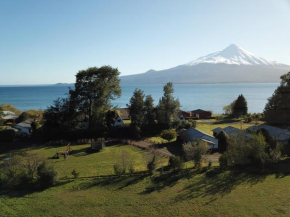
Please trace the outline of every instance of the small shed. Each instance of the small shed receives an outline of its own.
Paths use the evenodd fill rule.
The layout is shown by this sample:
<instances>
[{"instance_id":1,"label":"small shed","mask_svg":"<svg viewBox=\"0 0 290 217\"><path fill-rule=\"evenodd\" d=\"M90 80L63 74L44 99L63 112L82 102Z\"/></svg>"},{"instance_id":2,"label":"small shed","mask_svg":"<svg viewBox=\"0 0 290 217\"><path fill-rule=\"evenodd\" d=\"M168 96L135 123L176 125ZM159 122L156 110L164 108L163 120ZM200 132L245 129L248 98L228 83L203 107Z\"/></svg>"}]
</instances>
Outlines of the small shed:
<instances>
[{"instance_id":1,"label":"small shed","mask_svg":"<svg viewBox=\"0 0 290 217\"><path fill-rule=\"evenodd\" d=\"M101 140L99 140L92 142L91 143L91 150L96 151L100 151L104 149L105 147L105 140L99 139Z\"/></svg>"}]
</instances>

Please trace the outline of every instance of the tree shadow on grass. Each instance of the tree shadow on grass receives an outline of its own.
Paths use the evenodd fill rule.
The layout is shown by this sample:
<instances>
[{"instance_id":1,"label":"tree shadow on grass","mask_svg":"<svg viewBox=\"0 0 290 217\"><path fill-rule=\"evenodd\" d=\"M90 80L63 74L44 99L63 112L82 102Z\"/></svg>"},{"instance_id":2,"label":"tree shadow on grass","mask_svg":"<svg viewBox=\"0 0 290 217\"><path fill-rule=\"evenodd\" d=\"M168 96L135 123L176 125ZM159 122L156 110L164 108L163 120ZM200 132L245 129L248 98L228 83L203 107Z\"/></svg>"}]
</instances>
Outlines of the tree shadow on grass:
<instances>
[{"instance_id":1,"label":"tree shadow on grass","mask_svg":"<svg viewBox=\"0 0 290 217\"><path fill-rule=\"evenodd\" d=\"M180 172L173 172L167 173L157 176L152 176L151 178L151 182L149 186L147 186L145 191L141 192L141 194L147 194L151 193L155 191L160 191L165 188L168 187L172 187L177 184L178 181L182 179L188 179L194 175L200 173L199 171L192 171L188 169L187 169Z\"/></svg>"},{"instance_id":2,"label":"tree shadow on grass","mask_svg":"<svg viewBox=\"0 0 290 217\"><path fill-rule=\"evenodd\" d=\"M44 191L50 188L41 189L33 187L30 189L23 189L25 188L17 189L0 189L0 196L5 196L9 198L18 198L27 196L34 193L39 193ZM59 187L67 184L71 182L70 180L65 180L67 181L61 181L56 183L53 187Z\"/></svg>"},{"instance_id":3,"label":"tree shadow on grass","mask_svg":"<svg viewBox=\"0 0 290 217\"><path fill-rule=\"evenodd\" d=\"M176 141L172 142L171 142L159 144L155 144L154 147L154 148L159 149L165 148L172 154L176 156L181 156L183 153L182 148L182 144L180 142Z\"/></svg>"},{"instance_id":4,"label":"tree shadow on grass","mask_svg":"<svg viewBox=\"0 0 290 217\"><path fill-rule=\"evenodd\" d=\"M137 176L122 176L118 177L102 178L95 179L80 183L79 185L75 187L75 190L85 190L96 187L103 187L108 188L114 190L121 190L125 188L136 184L139 182L143 181L147 176L148 175L139 175Z\"/></svg>"}]
</instances>

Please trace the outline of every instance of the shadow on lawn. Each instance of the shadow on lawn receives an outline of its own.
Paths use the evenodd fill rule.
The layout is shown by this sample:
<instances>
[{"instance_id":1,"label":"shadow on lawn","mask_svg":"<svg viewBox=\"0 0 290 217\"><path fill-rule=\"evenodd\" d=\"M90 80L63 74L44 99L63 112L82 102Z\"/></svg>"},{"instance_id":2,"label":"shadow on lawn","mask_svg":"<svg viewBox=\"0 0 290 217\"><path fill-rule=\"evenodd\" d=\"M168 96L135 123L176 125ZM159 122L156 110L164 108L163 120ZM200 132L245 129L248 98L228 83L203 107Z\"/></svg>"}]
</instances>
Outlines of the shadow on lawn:
<instances>
[{"instance_id":1,"label":"shadow on lawn","mask_svg":"<svg viewBox=\"0 0 290 217\"><path fill-rule=\"evenodd\" d=\"M120 190L132 185L136 184L139 182L144 180L147 176L148 175L140 175L136 176L131 176L133 177L127 176L119 177L103 178L91 180L88 182L84 182L75 187L76 190L86 190L95 187L104 187L116 190Z\"/></svg>"},{"instance_id":2,"label":"shadow on lawn","mask_svg":"<svg viewBox=\"0 0 290 217\"><path fill-rule=\"evenodd\" d=\"M19 189L0 189L0 196L5 196L11 198L17 198L24 197L31 194L35 193L39 193L48 189L37 189L39 188L25 189L21 188ZM53 187L59 187L67 184L71 182L71 180L67 180L65 181L61 181L54 185Z\"/></svg>"},{"instance_id":3,"label":"shadow on lawn","mask_svg":"<svg viewBox=\"0 0 290 217\"><path fill-rule=\"evenodd\" d=\"M196 179L192 180L193 182L187 185L178 195L174 200L175 202L185 200L201 197L210 197L210 201L214 201L218 196L223 196L228 194L238 186L244 184L252 186L265 180L268 174L251 174L243 172L231 171L222 172L213 170L206 173L205 176L197 177Z\"/></svg>"},{"instance_id":4,"label":"shadow on lawn","mask_svg":"<svg viewBox=\"0 0 290 217\"><path fill-rule=\"evenodd\" d=\"M159 144L154 144L154 148L158 149L162 149L165 148L172 154L176 156L182 156L183 152L182 147L182 143L181 143L178 141L173 141L175 142L171 142Z\"/></svg>"}]
</instances>

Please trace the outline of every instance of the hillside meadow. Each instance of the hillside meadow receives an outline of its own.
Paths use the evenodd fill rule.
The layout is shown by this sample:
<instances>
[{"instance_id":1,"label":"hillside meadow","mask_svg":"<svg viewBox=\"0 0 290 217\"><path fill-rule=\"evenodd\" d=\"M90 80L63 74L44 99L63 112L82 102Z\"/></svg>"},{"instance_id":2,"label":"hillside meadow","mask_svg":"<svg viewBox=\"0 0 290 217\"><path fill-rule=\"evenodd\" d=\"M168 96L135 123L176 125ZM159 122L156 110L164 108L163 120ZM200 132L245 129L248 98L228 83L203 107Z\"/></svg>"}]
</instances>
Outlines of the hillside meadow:
<instances>
[{"instance_id":1,"label":"hillside meadow","mask_svg":"<svg viewBox=\"0 0 290 217\"><path fill-rule=\"evenodd\" d=\"M39 147L32 147L18 150L11 154L32 153L36 153L46 158L53 164L59 175L58 185L42 191L14 191L2 190L0 196L1 216L191 216L290 216L290 176L283 174L265 174L247 173L239 171L220 171L216 165L211 170L196 171L190 163L186 165L186 169L179 173L166 172L161 174L160 167L167 165L168 159L160 157L158 161L159 171L154 175L140 174L117 177L113 176L113 165L121 160L125 152L126 159L133 161L137 172L145 172L148 152L126 145L118 144L106 147L103 151L96 153L87 153L88 145L71 146L72 152L67 158L52 159L57 149L64 150L66 146L56 147L47 146ZM73 179L70 173L73 168L79 171L81 176L77 179ZM1 154L0 159L6 158L10 154Z\"/></svg>"}]
</instances>

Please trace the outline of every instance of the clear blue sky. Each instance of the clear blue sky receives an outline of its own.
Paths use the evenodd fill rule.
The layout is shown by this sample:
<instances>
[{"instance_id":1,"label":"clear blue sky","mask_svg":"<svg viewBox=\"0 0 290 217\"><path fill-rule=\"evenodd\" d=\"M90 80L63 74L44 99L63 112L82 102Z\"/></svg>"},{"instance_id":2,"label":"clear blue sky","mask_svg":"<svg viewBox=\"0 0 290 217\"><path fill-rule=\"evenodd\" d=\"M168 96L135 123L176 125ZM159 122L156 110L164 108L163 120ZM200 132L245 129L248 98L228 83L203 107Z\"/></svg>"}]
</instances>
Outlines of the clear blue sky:
<instances>
[{"instance_id":1,"label":"clear blue sky","mask_svg":"<svg viewBox=\"0 0 290 217\"><path fill-rule=\"evenodd\" d=\"M160 70L186 63L199 57L223 49L233 43L242 47L259 56L290 65L290 0L195 0L151 0L111 0L98 1L94 0L51 0L47 1L33 0L0 0L0 85L21 84L50 84L60 82L74 82L76 73L80 70L92 66L110 65L114 67L118 67L122 75L141 73L151 69Z\"/></svg>"}]
</instances>

